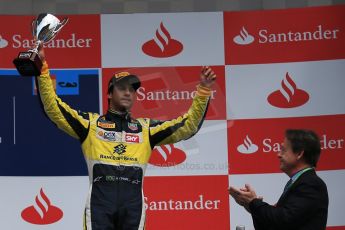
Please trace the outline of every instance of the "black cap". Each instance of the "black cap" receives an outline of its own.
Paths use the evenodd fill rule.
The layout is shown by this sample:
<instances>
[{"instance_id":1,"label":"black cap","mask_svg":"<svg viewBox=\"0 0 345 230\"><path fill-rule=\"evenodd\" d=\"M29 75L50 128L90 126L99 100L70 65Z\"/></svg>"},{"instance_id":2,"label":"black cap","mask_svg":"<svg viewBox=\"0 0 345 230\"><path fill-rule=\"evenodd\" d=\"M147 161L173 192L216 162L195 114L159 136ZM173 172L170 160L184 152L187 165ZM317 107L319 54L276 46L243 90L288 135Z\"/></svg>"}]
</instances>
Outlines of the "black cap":
<instances>
[{"instance_id":1,"label":"black cap","mask_svg":"<svg viewBox=\"0 0 345 230\"><path fill-rule=\"evenodd\" d=\"M132 86L135 91L141 86L141 83L138 77L135 75L128 72L120 72L115 74L114 74L110 80L108 86L108 93L110 93L112 91L115 84L121 82L126 81Z\"/></svg>"}]
</instances>

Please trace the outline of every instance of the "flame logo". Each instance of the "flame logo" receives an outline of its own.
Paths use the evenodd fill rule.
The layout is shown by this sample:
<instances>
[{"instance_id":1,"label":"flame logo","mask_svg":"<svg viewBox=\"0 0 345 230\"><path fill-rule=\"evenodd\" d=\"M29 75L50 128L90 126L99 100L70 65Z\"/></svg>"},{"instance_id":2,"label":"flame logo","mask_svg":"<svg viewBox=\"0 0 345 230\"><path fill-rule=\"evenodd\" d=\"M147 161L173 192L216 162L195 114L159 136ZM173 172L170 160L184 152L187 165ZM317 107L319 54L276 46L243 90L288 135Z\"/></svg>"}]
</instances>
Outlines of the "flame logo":
<instances>
[{"instance_id":1,"label":"flame logo","mask_svg":"<svg viewBox=\"0 0 345 230\"><path fill-rule=\"evenodd\" d=\"M254 37L248 33L246 29L243 26L242 28L239 35L235 36L233 39L234 42L239 45L247 45L253 42L254 41Z\"/></svg>"},{"instance_id":2,"label":"flame logo","mask_svg":"<svg viewBox=\"0 0 345 230\"><path fill-rule=\"evenodd\" d=\"M28 207L22 211L21 215L24 220L32 224L43 225L51 224L56 222L60 220L63 216L63 212L58 208L52 205L49 199L43 191L41 187L39 195L36 196L34 205Z\"/></svg>"},{"instance_id":3,"label":"flame logo","mask_svg":"<svg viewBox=\"0 0 345 230\"><path fill-rule=\"evenodd\" d=\"M168 145L159 146L155 148L154 149L150 158L149 163L156 166L163 167L171 167L180 164L185 161L186 157L186 155L182 150L177 148L172 144L168 144Z\"/></svg>"},{"instance_id":4,"label":"flame logo","mask_svg":"<svg viewBox=\"0 0 345 230\"><path fill-rule=\"evenodd\" d=\"M0 48L4 48L7 47L8 43L8 41L3 38L2 37L0 34Z\"/></svg>"},{"instance_id":5,"label":"flame logo","mask_svg":"<svg viewBox=\"0 0 345 230\"><path fill-rule=\"evenodd\" d=\"M161 21L160 26L156 31L155 37L151 40L148 41L142 45L142 51L149 56L161 58L174 56L180 53L183 49L183 44L178 41L172 38L169 32L165 27Z\"/></svg>"},{"instance_id":6,"label":"flame logo","mask_svg":"<svg viewBox=\"0 0 345 230\"><path fill-rule=\"evenodd\" d=\"M282 80L280 89L270 94L267 99L269 103L273 106L280 108L291 108L300 106L306 103L309 99L309 94L303 90L297 88L296 83L293 81L288 72L287 71L285 78Z\"/></svg>"},{"instance_id":7,"label":"flame logo","mask_svg":"<svg viewBox=\"0 0 345 230\"><path fill-rule=\"evenodd\" d=\"M246 137L243 142L243 144L239 145L237 148L238 152L245 154L249 154L257 152L258 148L258 146L254 144L251 140L247 134Z\"/></svg>"}]
</instances>

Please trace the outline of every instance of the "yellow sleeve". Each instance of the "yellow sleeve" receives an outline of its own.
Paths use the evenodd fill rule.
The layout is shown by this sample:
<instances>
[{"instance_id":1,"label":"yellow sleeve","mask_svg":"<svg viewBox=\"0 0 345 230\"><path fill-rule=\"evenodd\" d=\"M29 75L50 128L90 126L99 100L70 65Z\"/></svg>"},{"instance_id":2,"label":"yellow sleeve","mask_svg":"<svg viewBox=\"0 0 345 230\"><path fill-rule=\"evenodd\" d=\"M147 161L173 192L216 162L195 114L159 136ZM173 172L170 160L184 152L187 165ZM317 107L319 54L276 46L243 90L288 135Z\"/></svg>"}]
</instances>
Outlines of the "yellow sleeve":
<instances>
[{"instance_id":1,"label":"yellow sleeve","mask_svg":"<svg viewBox=\"0 0 345 230\"><path fill-rule=\"evenodd\" d=\"M90 118L91 114L78 111L75 110L65 103L56 95L50 75L47 62L44 62L41 71L41 75L37 77L38 86L38 90L45 112L52 121L62 130L73 137L84 141L88 133L89 125Z\"/></svg>"},{"instance_id":2,"label":"yellow sleeve","mask_svg":"<svg viewBox=\"0 0 345 230\"><path fill-rule=\"evenodd\" d=\"M185 140L195 135L200 128L205 118L206 113L211 93L210 89L199 85L197 88L197 92L192 104L187 113L175 119L167 121L160 121L150 120L150 140L151 146L167 144L171 143L175 143L181 140Z\"/></svg>"}]
</instances>

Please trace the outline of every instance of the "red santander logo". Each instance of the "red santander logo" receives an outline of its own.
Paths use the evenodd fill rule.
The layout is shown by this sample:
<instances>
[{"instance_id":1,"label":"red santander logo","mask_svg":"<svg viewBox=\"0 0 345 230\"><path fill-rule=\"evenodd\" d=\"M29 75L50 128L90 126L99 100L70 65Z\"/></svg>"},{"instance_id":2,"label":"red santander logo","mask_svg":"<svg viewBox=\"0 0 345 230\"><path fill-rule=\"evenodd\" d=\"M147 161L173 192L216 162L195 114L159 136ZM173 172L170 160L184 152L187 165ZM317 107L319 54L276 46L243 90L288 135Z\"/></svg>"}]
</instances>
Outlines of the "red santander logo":
<instances>
[{"instance_id":1,"label":"red santander logo","mask_svg":"<svg viewBox=\"0 0 345 230\"><path fill-rule=\"evenodd\" d=\"M143 52L148 55L154 57L162 58L174 56L180 53L183 49L183 44L180 42L172 38L169 32L165 27L161 21L160 26L156 31L155 37L151 40L150 40L143 44L142 49Z\"/></svg>"},{"instance_id":2,"label":"red santander logo","mask_svg":"<svg viewBox=\"0 0 345 230\"><path fill-rule=\"evenodd\" d=\"M54 223L59 221L63 216L63 214L62 210L57 207L52 205L49 199L45 193L44 193L42 188L41 187L40 192L36 197L35 200L35 204L26 208L22 211L21 216L24 220L32 224L41 225L46 225Z\"/></svg>"},{"instance_id":3,"label":"red santander logo","mask_svg":"<svg viewBox=\"0 0 345 230\"><path fill-rule=\"evenodd\" d=\"M301 89L297 88L296 83L293 81L288 72L287 71L286 76L286 77L282 80L280 89L273 92L269 95L267 99L269 103L273 106L280 108L291 108L298 107L305 104L309 99L309 94L305 91Z\"/></svg>"},{"instance_id":4,"label":"red santander logo","mask_svg":"<svg viewBox=\"0 0 345 230\"><path fill-rule=\"evenodd\" d=\"M161 167L171 167L180 164L185 161L186 157L186 154L182 150L177 148L172 144L167 144L169 145L164 145L156 147L152 152L152 154L149 161L150 164Z\"/></svg>"}]
</instances>

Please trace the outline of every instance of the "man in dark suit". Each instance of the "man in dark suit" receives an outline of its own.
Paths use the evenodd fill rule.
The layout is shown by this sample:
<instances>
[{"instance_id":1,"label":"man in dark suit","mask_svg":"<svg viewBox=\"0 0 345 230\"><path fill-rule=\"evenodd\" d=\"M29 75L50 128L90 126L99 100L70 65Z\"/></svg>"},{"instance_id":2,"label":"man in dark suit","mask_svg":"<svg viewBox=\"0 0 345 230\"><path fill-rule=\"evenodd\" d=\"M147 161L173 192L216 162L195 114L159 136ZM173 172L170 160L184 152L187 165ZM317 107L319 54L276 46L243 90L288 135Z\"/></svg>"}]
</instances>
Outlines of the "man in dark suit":
<instances>
[{"instance_id":1,"label":"man in dark suit","mask_svg":"<svg viewBox=\"0 0 345 230\"><path fill-rule=\"evenodd\" d=\"M322 230L326 229L328 209L328 194L326 184L316 174L315 169L321 152L320 141L318 137L313 131L307 130L286 130L284 142L281 147L281 151L277 155L280 162L280 169L290 177L290 179L285 187L281 196L276 205L270 205L263 201L262 197L258 197L253 189L250 185L246 184L244 188L238 189L230 186L229 192L238 204L244 207L247 211L251 213L255 229L258 230Z\"/></svg>"}]
</instances>

